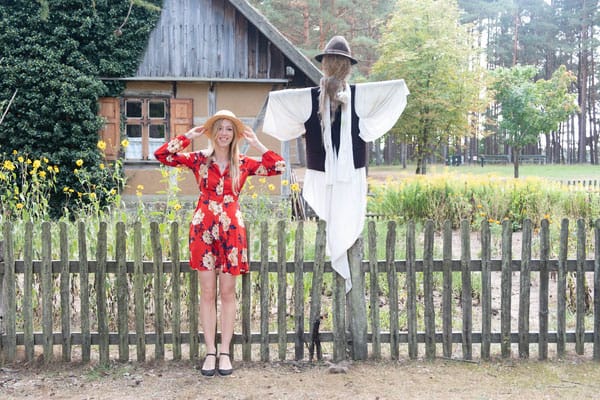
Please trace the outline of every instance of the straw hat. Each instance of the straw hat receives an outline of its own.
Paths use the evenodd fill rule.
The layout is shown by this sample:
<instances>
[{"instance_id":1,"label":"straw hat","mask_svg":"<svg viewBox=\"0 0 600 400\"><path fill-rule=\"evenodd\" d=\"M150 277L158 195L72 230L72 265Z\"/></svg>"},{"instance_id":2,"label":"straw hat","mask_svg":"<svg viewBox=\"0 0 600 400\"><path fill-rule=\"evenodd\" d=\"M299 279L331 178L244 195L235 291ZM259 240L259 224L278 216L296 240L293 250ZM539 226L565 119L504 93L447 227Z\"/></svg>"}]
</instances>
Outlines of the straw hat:
<instances>
[{"instance_id":1,"label":"straw hat","mask_svg":"<svg viewBox=\"0 0 600 400\"><path fill-rule=\"evenodd\" d=\"M215 122L222 119L226 119L230 121L235 125L238 136L242 136L245 128L245 124L240 120L236 117L234 113L228 110L219 110L211 117L204 123L204 128L206 129L206 133L209 137L212 133L213 126Z\"/></svg>"},{"instance_id":2,"label":"straw hat","mask_svg":"<svg viewBox=\"0 0 600 400\"><path fill-rule=\"evenodd\" d=\"M323 56L328 55L340 55L348 58L351 62L351 64L356 64L357 60L352 57L350 47L348 43L344 37L340 36L334 36L327 44L324 49L323 52L315 56L315 58L318 62L322 61Z\"/></svg>"}]
</instances>

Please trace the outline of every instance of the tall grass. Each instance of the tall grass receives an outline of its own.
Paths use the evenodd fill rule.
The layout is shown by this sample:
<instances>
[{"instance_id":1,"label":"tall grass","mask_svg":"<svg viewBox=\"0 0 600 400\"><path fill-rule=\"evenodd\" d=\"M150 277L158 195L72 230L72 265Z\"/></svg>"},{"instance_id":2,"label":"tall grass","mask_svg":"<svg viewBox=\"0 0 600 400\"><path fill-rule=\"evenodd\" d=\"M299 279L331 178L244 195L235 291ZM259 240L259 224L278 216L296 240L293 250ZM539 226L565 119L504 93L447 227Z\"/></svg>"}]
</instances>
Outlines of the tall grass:
<instances>
[{"instance_id":1,"label":"tall grass","mask_svg":"<svg viewBox=\"0 0 600 400\"><path fill-rule=\"evenodd\" d=\"M506 219L511 220L516 231L521 228L523 220L527 218L539 223L542 219L581 218L591 222L600 216L600 196L597 189L574 187L548 179L536 177L521 178L517 179L490 175L473 176L444 173L433 176L419 176L405 177L400 180L391 178L382 183L371 181L368 212L386 216L404 222L410 220L422 221L432 219L439 229L446 219L452 222L453 227L458 227L463 218L475 223L484 218L494 224Z\"/></svg>"}]
</instances>

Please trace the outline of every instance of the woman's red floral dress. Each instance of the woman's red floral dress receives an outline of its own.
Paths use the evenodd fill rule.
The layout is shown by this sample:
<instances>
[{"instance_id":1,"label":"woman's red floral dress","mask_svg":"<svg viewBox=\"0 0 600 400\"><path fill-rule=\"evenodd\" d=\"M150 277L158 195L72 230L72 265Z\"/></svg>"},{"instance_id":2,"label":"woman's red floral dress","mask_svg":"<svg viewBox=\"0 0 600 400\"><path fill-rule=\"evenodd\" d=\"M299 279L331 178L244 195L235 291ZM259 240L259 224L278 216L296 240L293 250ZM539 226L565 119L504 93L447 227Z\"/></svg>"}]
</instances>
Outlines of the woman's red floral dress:
<instances>
[{"instance_id":1,"label":"woman's red floral dress","mask_svg":"<svg viewBox=\"0 0 600 400\"><path fill-rule=\"evenodd\" d=\"M235 275L243 274L249 271L246 232L238 201L239 194L234 193L228 167L222 173L219 167L200 151L185 153L178 152L190 144L190 140L184 136L179 136L155 150L155 158L165 165L172 166L184 165L192 170L200 190L200 196L190 226L189 238L190 258L190 268L198 270L210 270L219 269L223 272ZM240 154L240 189L244 184L246 177L253 175L269 176L283 173L286 161L274 151L266 151L260 161Z\"/></svg>"}]
</instances>

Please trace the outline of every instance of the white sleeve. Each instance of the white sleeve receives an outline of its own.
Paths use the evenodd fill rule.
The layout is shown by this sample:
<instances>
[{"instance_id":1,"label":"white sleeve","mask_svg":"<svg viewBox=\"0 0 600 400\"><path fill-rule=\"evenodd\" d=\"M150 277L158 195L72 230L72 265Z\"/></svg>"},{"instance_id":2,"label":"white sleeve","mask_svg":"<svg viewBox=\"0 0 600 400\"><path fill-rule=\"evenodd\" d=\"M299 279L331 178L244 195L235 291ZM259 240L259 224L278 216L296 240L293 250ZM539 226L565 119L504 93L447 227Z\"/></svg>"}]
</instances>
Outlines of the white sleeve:
<instances>
[{"instance_id":1,"label":"white sleeve","mask_svg":"<svg viewBox=\"0 0 600 400\"><path fill-rule=\"evenodd\" d=\"M291 140L299 136L305 132L304 122L310 117L312 108L311 91L310 87L303 89L290 89L271 92L269 98L263 126L263 132L283 141Z\"/></svg>"},{"instance_id":2,"label":"white sleeve","mask_svg":"<svg viewBox=\"0 0 600 400\"><path fill-rule=\"evenodd\" d=\"M376 82L356 84L355 105L355 109L360 122L359 123L360 137L366 142L371 142L388 132L394 125L406 107L409 91L404 80L392 80L390 81Z\"/></svg>"}]
</instances>

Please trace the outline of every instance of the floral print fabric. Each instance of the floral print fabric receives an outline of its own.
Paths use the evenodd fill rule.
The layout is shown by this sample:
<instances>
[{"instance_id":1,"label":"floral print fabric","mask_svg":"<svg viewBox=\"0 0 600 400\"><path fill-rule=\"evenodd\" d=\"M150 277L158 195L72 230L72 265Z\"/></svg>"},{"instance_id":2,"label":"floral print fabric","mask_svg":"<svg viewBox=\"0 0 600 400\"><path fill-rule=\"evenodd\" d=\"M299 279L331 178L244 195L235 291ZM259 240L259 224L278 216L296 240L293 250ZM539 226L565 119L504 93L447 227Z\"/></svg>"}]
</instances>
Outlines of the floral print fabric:
<instances>
[{"instance_id":1,"label":"floral print fabric","mask_svg":"<svg viewBox=\"0 0 600 400\"><path fill-rule=\"evenodd\" d=\"M179 136L155 150L155 159L168 166L186 166L192 170L200 191L200 196L190 226L189 237L190 265L193 270L211 270L218 269L222 272L237 275L243 274L249 271L246 232L238 201L238 195L233 190L228 167L223 171L201 151L185 153L179 152L190 144L190 140L183 136ZM285 170L285 160L274 151L266 151L260 161L243 155L240 156L240 189L244 184L246 177L253 175L270 176L280 174Z\"/></svg>"}]
</instances>

